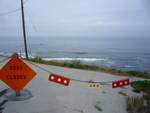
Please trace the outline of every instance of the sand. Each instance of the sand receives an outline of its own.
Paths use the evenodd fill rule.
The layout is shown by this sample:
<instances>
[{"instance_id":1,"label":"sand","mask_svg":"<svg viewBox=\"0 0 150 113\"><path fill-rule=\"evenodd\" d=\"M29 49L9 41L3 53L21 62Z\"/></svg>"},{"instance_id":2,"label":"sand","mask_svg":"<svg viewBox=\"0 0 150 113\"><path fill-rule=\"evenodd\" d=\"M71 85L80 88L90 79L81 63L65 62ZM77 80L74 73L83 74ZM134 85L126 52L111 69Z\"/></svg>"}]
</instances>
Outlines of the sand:
<instances>
[{"instance_id":1,"label":"sand","mask_svg":"<svg viewBox=\"0 0 150 113\"><path fill-rule=\"evenodd\" d=\"M25 89L30 90L33 96L31 99L23 101L9 101L4 105L5 109L4 108L3 113L101 113L127 113L126 108L126 96L124 96L119 93L120 91L124 93L129 96L141 95L142 94L137 94L133 92L131 87L127 86L123 88L118 88L112 89L111 84L109 85L105 85L101 87L97 88L90 88L87 83L82 83L74 81L71 81L70 85L69 86L65 86L57 84L53 82L48 81L49 73L43 71L33 65L26 63L30 66L35 70L37 74L35 78L25 87ZM37 64L44 68L57 74L76 79L85 80L106 81L110 81L114 80L115 81L123 79L124 79L128 78L126 77L117 76L100 72L89 71L85 70L66 68L62 67L52 66L41 64ZM6 86L1 80L0 84L1 88L0 90L7 88L7 84ZM97 110L94 106L96 106L94 105L101 107L102 111ZM6 62L0 64L0 68L6 63Z\"/></svg>"}]
</instances>

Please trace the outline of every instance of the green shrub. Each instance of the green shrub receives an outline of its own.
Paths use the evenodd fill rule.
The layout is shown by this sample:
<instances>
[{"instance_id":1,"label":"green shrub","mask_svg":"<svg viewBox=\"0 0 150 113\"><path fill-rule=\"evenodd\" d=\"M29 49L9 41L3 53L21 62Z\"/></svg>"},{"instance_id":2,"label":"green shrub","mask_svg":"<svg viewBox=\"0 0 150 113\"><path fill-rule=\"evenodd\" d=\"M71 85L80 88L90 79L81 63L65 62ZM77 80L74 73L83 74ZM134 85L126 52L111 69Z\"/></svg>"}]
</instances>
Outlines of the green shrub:
<instances>
[{"instance_id":1,"label":"green shrub","mask_svg":"<svg viewBox=\"0 0 150 113\"><path fill-rule=\"evenodd\" d=\"M142 92L137 88L134 88L133 91L137 93L138 93Z\"/></svg>"},{"instance_id":2,"label":"green shrub","mask_svg":"<svg viewBox=\"0 0 150 113\"><path fill-rule=\"evenodd\" d=\"M59 66L63 66L65 64L62 62L60 62L56 60L52 60L48 61L45 61L50 65L54 65Z\"/></svg>"},{"instance_id":3,"label":"green shrub","mask_svg":"<svg viewBox=\"0 0 150 113\"><path fill-rule=\"evenodd\" d=\"M150 81L146 80L142 81L136 81L131 83L131 86L135 89L133 90L139 92L142 91L148 93L150 92Z\"/></svg>"},{"instance_id":4,"label":"green shrub","mask_svg":"<svg viewBox=\"0 0 150 113\"><path fill-rule=\"evenodd\" d=\"M146 78L150 78L150 74L146 72L134 71L127 71L128 74L133 76Z\"/></svg>"}]
</instances>

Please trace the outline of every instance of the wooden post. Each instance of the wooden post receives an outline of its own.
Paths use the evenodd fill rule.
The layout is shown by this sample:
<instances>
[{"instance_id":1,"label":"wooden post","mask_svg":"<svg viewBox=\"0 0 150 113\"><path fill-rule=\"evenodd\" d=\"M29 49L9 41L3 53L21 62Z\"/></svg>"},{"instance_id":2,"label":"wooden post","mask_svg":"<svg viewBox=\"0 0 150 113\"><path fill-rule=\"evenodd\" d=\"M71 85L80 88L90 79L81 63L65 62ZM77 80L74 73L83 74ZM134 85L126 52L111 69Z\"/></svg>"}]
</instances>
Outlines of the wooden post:
<instances>
[{"instance_id":1,"label":"wooden post","mask_svg":"<svg viewBox=\"0 0 150 113\"><path fill-rule=\"evenodd\" d=\"M22 25L23 31L24 43L25 49L26 59L28 59L28 51L27 47L26 34L25 23L24 10L23 0L21 0L21 5L22 19Z\"/></svg>"}]
</instances>

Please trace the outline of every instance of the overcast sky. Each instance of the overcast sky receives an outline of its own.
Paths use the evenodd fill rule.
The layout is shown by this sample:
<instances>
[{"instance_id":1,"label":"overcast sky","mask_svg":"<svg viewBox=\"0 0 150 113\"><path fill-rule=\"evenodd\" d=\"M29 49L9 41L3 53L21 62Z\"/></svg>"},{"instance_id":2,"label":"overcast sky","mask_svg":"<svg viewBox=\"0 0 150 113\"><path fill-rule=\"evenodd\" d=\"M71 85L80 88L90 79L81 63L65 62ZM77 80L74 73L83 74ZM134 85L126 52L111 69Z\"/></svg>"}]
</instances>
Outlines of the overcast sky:
<instances>
[{"instance_id":1,"label":"overcast sky","mask_svg":"<svg viewBox=\"0 0 150 113\"><path fill-rule=\"evenodd\" d=\"M150 37L150 0L29 0L25 1L25 12L27 31L28 35L33 36L42 36L75 37L132 37ZM20 0L0 0L0 37L7 36L22 36L21 25L21 16L20 11L6 15L2 14L6 12L12 11L20 7Z\"/></svg>"}]
</instances>

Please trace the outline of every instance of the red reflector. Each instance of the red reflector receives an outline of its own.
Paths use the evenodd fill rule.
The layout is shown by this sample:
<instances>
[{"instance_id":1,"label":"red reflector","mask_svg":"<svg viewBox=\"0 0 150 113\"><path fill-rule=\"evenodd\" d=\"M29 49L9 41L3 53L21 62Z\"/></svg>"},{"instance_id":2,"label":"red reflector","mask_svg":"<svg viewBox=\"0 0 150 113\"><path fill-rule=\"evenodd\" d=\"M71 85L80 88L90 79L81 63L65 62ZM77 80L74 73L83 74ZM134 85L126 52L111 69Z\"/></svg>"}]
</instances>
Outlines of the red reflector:
<instances>
[{"instance_id":1,"label":"red reflector","mask_svg":"<svg viewBox=\"0 0 150 113\"><path fill-rule=\"evenodd\" d=\"M62 85L68 86L70 82L70 79L63 77L53 74L52 73L49 77L49 81L55 82Z\"/></svg>"},{"instance_id":2,"label":"red reflector","mask_svg":"<svg viewBox=\"0 0 150 113\"><path fill-rule=\"evenodd\" d=\"M116 88L125 86L129 85L129 79L125 79L127 80L123 80L115 82L112 83L112 88Z\"/></svg>"}]
</instances>

